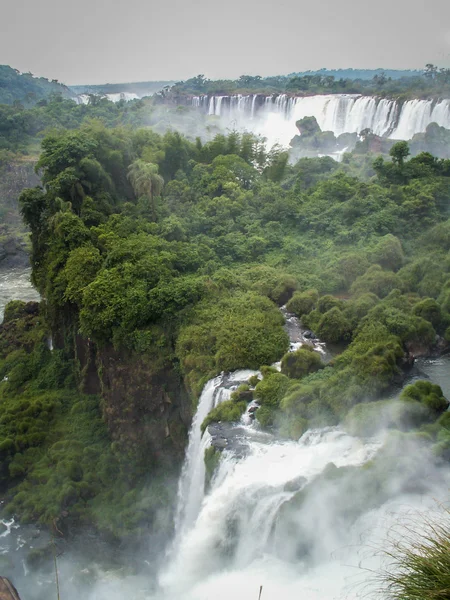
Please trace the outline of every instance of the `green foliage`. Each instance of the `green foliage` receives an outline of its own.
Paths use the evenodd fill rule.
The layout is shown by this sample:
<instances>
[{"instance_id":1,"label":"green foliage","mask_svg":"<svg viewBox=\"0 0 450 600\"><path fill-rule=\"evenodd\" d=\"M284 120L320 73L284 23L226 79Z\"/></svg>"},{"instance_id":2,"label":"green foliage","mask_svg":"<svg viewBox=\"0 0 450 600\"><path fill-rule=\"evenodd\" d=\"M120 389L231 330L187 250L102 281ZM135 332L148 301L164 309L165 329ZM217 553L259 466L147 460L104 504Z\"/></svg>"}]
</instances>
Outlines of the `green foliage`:
<instances>
[{"instance_id":1,"label":"green foliage","mask_svg":"<svg viewBox=\"0 0 450 600\"><path fill-rule=\"evenodd\" d=\"M405 600L420 600L443 599L447 597L450 586L450 536L449 511L442 507L439 520L425 516L415 518L413 522L400 528L400 532L404 533L403 537L398 536L389 542L383 553L388 560L388 567L377 574L377 584L385 597L391 599L401 598Z\"/></svg>"},{"instance_id":2,"label":"green foliage","mask_svg":"<svg viewBox=\"0 0 450 600\"><path fill-rule=\"evenodd\" d=\"M318 299L318 294L316 290L309 290L305 292L295 291L292 297L286 305L286 309L290 312L296 314L299 318L306 314L309 314L314 307Z\"/></svg>"},{"instance_id":3,"label":"green foliage","mask_svg":"<svg viewBox=\"0 0 450 600\"><path fill-rule=\"evenodd\" d=\"M274 408L278 407L281 400L288 389L290 384L289 378L285 375L281 373L274 373L264 377L264 379L258 383L255 389L255 397L262 406L266 406Z\"/></svg>"},{"instance_id":4,"label":"green foliage","mask_svg":"<svg viewBox=\"0 0 450 600\"><path fill-rule=\"evenodd\" d=\"M223 421L228 422L238 422L245 411L247 407L247 403L243 401L237 402L232 400L228 400L223 402L211 411L204 420L201 426L202 432L205 430L210 423Z\"/></svg>"},{"instance_id":5,"label":"green foliage","mask_svg":"<svg viewBox=\"0 0 450 600\"><path fill-rule=\"evenodd\" d=\"M309 345L305 345L294 352L288 353L282 358L281 365L281 372L285 375L292 379L299 379L322 368L321 356L316 352Z\"/></svg>"},{"instance_id":6,"label":"green foliage","mask_svg":"<svg viewBox=\"0 0 450 600\"><path fill-rule=\"evenodd\" d=\"M383 268L394 271L398 270L402 265L404 261L404 255L400 240L396 237L390 234L382 237L373 251L371 257L372 261L379 264Z\"/></svg>"},{"instance_id":7,"label":"green foliage","mask_svg":"<svg viewBox=\"0 0 450 600\"><path fill-rule=\"evenodd\" d=\"M192 314L188 323L181 328L177 344L177 354L180 358L184 372L190 385L199 392L198 382L207 374L214 374L222 370L229 371L244 367L256 369L262 364L275 362L284 354L288 346L288 338L282 328L283 318L272 302L251 292L216 298L210 298L199 304Z\"/></svg>"},{"instance_id":8,"label":"green foliage","mask_svg":"<svg viewBox=\"0 0 450 600\"><path fill-rule=\"evenodd\" d=\"M335 307L327 311L320 320L316 329L317 334L319 338L327 342L338 342L347 340L349 338L351 329L349 323L340 309L336 305Z\"/></svg>"},{"instance_id":9,"label":"green foliage","mask_svg":"<svg viewBox=\"0 0 450 600\"><path fill-rule=\"evenodd\" d=\"M442 312L440 306L434 299L430 298L425 298L413 306L413 314L430 322L436 330L440 326L442 319Z\"/></svg>"},{"instance_id":10,"label":"green foliage","mask_svg":"<svg viewBox=\"0 0 450 600\"><path fill-rule=\"evenodd\" d=\"M210 483L215 473L220 462L221 452L217 450L212 446L206 448L204 453L205 471L205 476L206 484Z\"/></svg>"},{"instance_id":11,"label":"green foliage","mask_svg":"<svg viewBox=\"0 0 450 600\"><path fill-rule=\"evenodd\" d=\"M443 396L442 390L439 386L428 381L418 381L406 387L402 392L400 399L407 401L415 401L420 403L428 409L430 417L434 420L449 407L449 403Z\"/></svg>"},{"instance_id":12,"label":"green foliage","mask_svg":"<svg viewBox=\"0 0 450 600\"><path fill-rule=\"evenodd\" d=\"M365 273L365 274L357 278L351 287L351 293L354 295L372 293L381 298L385 297L394 289L398 287L396 276L392 271L385 271L378 265L372 265Z\"/></svg>"}]
</instances>

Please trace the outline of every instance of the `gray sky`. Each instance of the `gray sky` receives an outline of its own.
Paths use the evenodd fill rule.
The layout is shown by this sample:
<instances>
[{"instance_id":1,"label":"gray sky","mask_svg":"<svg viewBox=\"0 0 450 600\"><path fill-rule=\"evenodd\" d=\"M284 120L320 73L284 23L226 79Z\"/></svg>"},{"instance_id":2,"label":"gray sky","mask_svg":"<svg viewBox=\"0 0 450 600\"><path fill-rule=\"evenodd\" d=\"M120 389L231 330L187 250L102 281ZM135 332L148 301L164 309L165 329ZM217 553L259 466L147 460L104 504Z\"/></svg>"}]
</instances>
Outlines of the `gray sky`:
<instances>
[{"instance_id":1,"label":"gray sky","mask_svg":"<svg viewBox=\"0 0 450 600\"><path fill-rule=\"evenodd\" d=\"M215 0L115 0L0 0L0 63L70 84L136 81L164 79L184 79L202 73L211 78L233 78L242 74L267 75L321 68L357 67L368 68L422 68L427 62L450 67L450 0Z\"/></svg>"}]
</instances>

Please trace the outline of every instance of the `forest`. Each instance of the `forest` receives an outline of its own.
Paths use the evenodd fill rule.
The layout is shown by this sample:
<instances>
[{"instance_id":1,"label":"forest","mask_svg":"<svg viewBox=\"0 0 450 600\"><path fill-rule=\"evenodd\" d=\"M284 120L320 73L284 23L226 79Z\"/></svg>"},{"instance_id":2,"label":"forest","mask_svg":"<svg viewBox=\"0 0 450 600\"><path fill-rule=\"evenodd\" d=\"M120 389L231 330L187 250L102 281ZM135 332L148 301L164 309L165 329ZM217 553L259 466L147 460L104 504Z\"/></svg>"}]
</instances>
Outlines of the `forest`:
<instances>
[{"instance_id":1,"label":"forest","mask_svg":"<svg viewBox=\"0 0 450 600\"><path fill-rule=\"evenodd\" d=\"M332 94L352 94L375 95L404 101L413 98L447 97L450 92L450 69L438 67L432 64L427 64L422 72L386 72L377 69L369 78L370 71L337 70L333 71L322 70L314 72L295 73L285 76L280 75L265 77L250 75L243 75L235 80L211 80L200 74L185 81L178 82L169 88L158 93L156 97L178 99L184 95L217 94L221 95L259 93L264 94L283 93L299 95Z\"/></svg>"},{"instance_id":2,"label":"forest","mask_svg":"<svg viewBox=\"0 0 450 600\"><path fill-rule=\"evenodd\" d=\"M262 370L263 379L253 381L252 395L261 404L255 415L262 427L296 440L307 428L348 421L356 433L369 434L377 417L388 413L388 427L422 440L442 462L450 459L450 422L440 387L423 381L404 390L395 411L390 413L384 399L399 385L413 357L441 351L450 340L450 224L449 220L450 162L423 152L411 158L407 142L395 143L388 158L377 157L370 168L356 156L340 164L329 158L303 158L291 166L284 150L268 151L262 140L248 133L218 134L210 142L192 141L172 130L162 135L147 128L107 127L96 118L73 129L53 129L43 140L36 168L42 183L21 192L20 213L31 232L32 279L43 299L39 306L13 302L7 308L0 335L1 481L8 500L7 510L25 521L56 522L65 532L86 524L118 537L144 535L147 527L169 528L155 517L173 493L167 473L176 473L186 439L186 427L205 381L219 373L245 367ZM334 358L326 364L308 347L286 356L288 341L279 307L287 302L287 308L334 350ZM166 438L157 446L154 441L164 424L137 401L144 371L146 395L163 398ZM208 416L208 420L236 420L246 408L247 387ZM108 367L112 360L136 380L136 389L128 387L120 408L112 390L124 382ZM137 414L145 414L145 434L137 443L127 428ZM134 116L134 109L122 105L110 109L127 118ZM281 359L281 373L269 366ZM112 419L121 410L121 421Z\"/></svg>"}]
</instances>

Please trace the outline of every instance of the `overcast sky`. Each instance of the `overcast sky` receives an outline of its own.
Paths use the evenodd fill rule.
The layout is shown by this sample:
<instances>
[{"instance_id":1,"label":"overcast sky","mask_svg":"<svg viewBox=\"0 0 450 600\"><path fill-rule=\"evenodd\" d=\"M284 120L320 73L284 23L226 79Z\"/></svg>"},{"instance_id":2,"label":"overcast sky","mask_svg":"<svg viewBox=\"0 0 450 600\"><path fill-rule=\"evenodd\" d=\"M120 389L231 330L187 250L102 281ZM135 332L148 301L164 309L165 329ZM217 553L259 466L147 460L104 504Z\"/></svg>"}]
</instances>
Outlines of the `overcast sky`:
<instances>
[{"instance_id":1,"label":"overcast sky","mask_svg":"<svg viewBox=\"0 0 450 600\"><path fill-rule=\"evenodd\" d=\"M224 0L213 2L209 0L0 0L0 63L70 84L183 79L202 73L211 78L233 78L242 74L267 75L322 68L356 67L367 68L421 68L429 62L450 68L450 0Z\"/></svg>"}]
</instances>

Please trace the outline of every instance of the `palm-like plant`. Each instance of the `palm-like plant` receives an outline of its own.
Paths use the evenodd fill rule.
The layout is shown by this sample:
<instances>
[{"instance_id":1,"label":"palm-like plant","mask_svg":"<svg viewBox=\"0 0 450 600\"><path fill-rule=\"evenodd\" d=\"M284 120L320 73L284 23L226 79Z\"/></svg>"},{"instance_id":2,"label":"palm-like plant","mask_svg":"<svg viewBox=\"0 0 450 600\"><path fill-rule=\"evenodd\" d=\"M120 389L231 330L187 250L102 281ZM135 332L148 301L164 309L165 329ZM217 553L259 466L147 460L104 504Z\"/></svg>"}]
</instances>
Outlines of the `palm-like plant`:
<instances>
[{"instance_id":1,"label":"palm-like plant","mask_svg":"<svg viewBox=\"0 0 450 600\"><path fill-rule=\"evenodd\" d=\"M153 220L156 220L156 214L155 197L160 196L164 184L164 180L158 172L158 165L138 159L129 166L128 173L128 178L130 181L135 193L138 198L145 196L149 199Z\"/></svg>"}]
</instances>

